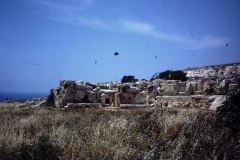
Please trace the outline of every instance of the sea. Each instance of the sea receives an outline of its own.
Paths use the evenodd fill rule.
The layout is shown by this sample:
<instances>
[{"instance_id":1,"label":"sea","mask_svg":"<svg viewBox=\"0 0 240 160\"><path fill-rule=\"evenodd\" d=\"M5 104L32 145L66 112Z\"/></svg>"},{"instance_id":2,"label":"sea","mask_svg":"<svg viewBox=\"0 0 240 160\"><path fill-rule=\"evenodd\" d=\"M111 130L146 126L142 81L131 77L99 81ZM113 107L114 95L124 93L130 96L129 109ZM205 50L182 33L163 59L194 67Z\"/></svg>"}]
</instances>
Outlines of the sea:
<instances>
[{"instance_id":1,"label":"sea","mask_svg":"<svg viewBox=\"0 0 240 160\"><path fill-rule=\"evenodd\" d=\"M32 100L34 98L47 98L47 97L49 93L33 93L17 92L0 92L0 102L4 102L5 100L9 101L16 100Z\"/></svg>"}]
</instances>

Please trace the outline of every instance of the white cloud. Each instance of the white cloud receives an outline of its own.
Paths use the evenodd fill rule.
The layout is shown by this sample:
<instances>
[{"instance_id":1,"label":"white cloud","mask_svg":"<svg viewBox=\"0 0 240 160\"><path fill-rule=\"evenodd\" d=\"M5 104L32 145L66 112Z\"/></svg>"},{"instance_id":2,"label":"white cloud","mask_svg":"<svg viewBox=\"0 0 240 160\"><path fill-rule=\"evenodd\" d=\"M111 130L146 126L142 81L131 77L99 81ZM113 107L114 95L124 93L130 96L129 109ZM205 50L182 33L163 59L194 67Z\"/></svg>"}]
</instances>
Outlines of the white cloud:
<instances>
[{"instance_id":1,"label":"white cloud","mask_svg":"<svg viewBox=\"0 0 240 160\"><path fill-rule=\"evenodd\" d=\"M54 1L54 0L53 1L43 0L33 0L29 2L33 2L41 4L52 9L54 9L58 11L69 11L73 12L82 11L86 9L94 4L93 2L95 1L91 0L80 0L70 1L72 0L66 1L62 1L58 0Z\"/></svg>"},{"instance_id":2,"label":"white cloud","mask_svg":"<svg viewBox=\"0 0 240 160\"><path fill-rule=\"evenodd\" d=\"M90 27L94 29L109 31L118 32L126 32L142 34L142 35L147 36L153 37L162 41L167 41L169 42L182 44L185 48L194 50L199 49L218 47L223 45L226 43L226 39L222 39L219 37L215 37L208 35L202 38L198 39L190 37L185 37L185 36L168 33L156 29L159 28L152 24L136 20L124 19L117 19L117 18L110 20L105 21L101 19L99 15L88 14L87 10L90 6L94 5L94 1L92 0L63 1L65 2L60 1L50 2L46 0L33 0L36 2L44 5L50 9L49 13L50 12L58 12L57 16L49 16L48 18L59 22L73 25ZM163 27L168 28L168 24L162 23Z\"/></svg>"},{"instance_id":3,"label":"white cloud","mask_svg":"<svg viewBox=\"0 0 240 160\"><path fill-rule=\"evenodd\" d=\"M139 22L137 22L125 20L125 21L122 20L121 19L119 24L123 26L123 27L129 31L140 33L145 34L150 34L148 33L154 32L154 26L150 26L152 25L150 24Z\"/></svg>"},{"instance_id":4,"label":"white cloud","mask_svg":"<svg viewBox=\"0 0 240 160\"><path fill-rule=\"evenodd\" d=\"M210 35L206 36L203 39L199 40L195 40L191 42L188 48L191 49L198 49L211 48L215 47L224 46L227 42L227 40L225 39L219 38L221 37L217 37L209 36Z\"/></svg>"},{"instance_id":5,"label":"white cloud","mask_svg":"<svg viewBox=\"0 0 240 160\"><path fill-rule=\"evenodd\" d=\"M179 42L187 42L188 40L182 37L174 35L162 33L162 32L156 30L154 25L152 24L142 22L126 20L120 20L119 23L126 31L139 33L142 34L149 36L155 37L155 38L166 41Z\"/></svg>"},{"instance_id":6,"label":"white cloud","mask_svg":"<svg viewBox=\"0 0 240 160\"><path fill-rule=\"evenodd\" d=\"M208 35L201 39L194 39L190 37L188 38L184 38L186 37L171 34L167 34L156 30L154 25L147 23L136 21L124 20L120 20L119 23L119 25L123 27L125 31L137 33L156 38L163 41L167 41L175 43L180 43L184 45L188 49L193 49L191 50L199 49L210 48L222 46L225 44L227 40L221 39L220 37L216 37L210 36Z\"/></svg>"}]
</instances>

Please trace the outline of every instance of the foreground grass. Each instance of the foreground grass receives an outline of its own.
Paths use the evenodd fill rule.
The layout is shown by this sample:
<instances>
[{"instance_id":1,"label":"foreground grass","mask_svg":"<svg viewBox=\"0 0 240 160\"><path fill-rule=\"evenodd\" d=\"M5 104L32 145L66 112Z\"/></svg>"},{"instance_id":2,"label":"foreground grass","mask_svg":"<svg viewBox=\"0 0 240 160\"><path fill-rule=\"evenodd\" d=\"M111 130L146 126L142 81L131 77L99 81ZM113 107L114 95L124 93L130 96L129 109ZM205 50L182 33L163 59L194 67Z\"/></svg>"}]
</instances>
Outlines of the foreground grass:
<instances>
[{"instance_id":1,"label":"foreground grass","mask_svg":"<svg viewBox=\"0 0 240 160\"><path fill-rule=\"evenodd\" d=\"M102 159L240 159L240 143L239 134L232 134L217 124L214 118L214 113L199 109L168 109L138 110L138 109L113 112L114 111L104 111L100 109L70 110L39 110L23 111L14 106L8 107L4 106L0 111L0 159Z\"/></svg>"}]
</instances>

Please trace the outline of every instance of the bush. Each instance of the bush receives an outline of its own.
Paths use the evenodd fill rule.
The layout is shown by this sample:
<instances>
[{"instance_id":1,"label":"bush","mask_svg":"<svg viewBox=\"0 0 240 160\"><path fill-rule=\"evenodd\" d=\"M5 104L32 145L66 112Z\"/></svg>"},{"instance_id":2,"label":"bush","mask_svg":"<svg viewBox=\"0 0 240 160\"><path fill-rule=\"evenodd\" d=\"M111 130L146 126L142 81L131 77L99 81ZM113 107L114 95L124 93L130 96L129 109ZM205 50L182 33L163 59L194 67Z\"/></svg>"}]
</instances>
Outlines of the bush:
<instances>
[{"instance_id":1,"label":"bush","mask_svg":"<svg viewBox=\"0 0 240 160\"><path fill-rule=\"evenodd\" d=\"M134 82L138 81L138 79L135 79L135 77L131 75L127 76L123 76L122 80L121 78L121 83L125 83Z\"/></svg>"},{"instance_id":2,"label":"bush","mask_svg":"<svg viewBox=\"0 0 240 160\"><path fill-rule=\"evenodd\" d=\"M178 80L185 81L187 80L186 73L184 73L184 72L180 70L174 71L166 70L168 71L161 72L158 77L161 79L172 80Z\"/></svg>"},{"instance_id":3,"label":"bush","mask_svg":"<svg viewBox=\"0 0 240 160\"><path fill-rule=\"evenodd\" d=\"M235 133L240 131L240 81L239 81L237 86L234 87L227 95L226 101L223 102L221 106L217 108L216 115L216 120L224 127L230 129L232 133Z\"/></svg>"}]
</instances>

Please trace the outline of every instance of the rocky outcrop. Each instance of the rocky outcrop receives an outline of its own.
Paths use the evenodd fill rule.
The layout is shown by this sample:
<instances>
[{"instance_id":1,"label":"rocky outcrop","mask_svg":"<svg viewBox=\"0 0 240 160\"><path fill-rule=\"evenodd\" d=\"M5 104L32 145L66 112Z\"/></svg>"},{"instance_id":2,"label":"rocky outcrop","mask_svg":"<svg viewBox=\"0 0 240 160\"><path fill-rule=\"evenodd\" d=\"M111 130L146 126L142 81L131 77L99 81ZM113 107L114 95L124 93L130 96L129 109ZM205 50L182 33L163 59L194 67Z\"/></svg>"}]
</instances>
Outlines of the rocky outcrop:
<instances>
[{"instance_id":1,"label":"rocky outcrop","mask_svg":"<svg viewBox=\"0 0 240 160\"><path fill-rule=\"evenodd\" d=\"M240 63L233 63L231 64L226 64L210 66L198 67L194 68L190 68L182 70L184 72L185 72L187 77L190 78L192 77L197 78L215 78L221 80L226 79L230 79L234 80L235 77L240 78Z\"/></svg>"}]
</instances>

